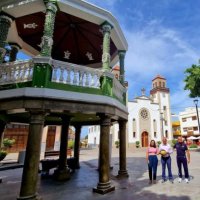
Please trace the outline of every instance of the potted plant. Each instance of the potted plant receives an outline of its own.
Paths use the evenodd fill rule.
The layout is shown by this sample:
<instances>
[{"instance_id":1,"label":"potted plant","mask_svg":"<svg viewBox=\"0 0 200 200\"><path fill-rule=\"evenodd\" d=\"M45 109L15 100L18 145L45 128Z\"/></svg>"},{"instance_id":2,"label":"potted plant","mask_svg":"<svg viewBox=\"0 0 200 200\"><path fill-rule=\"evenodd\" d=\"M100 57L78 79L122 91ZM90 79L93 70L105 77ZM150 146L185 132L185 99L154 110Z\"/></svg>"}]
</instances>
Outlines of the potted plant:
<instances>
[{"instance_id":1,"label":"potted plant","mask_svg":"<svg viewBox=\"0 0 200 200\"><path fill-rule=\"evenodd\" d=\"M3 144L4 148L7 148L5 149L10 148L11 148L14 143L15 143L15 139L10 139L6 138L3 140Z\"/></svg>"},{"instance_id":2,"label":"potted plant","mask_svg":"<svg viewBox=\"0 0 200 200\"><path fill-rule=\"evenodd\" d=\"M7 151L7 149L12 147L12 145L16 142L14 141L16 140L12 139L5 138L3 141L3 146L0 150L0 161L1 161L6 157L7 153L6 149Z\"/></svg>"},{"instance_id":3,"label":"potted plant","mask_svg":"<svg viewBox=\"0 0 200 200\"><path fill-rule=\"evenodd\" d=\"M157 141L158 148L160 146L161 142L162 141Z\"/></svg>"},{"instance_id":4,"label":"potted plant","mask_svg":"<svg viewBox=\"0 0 200 200\"><path fill-rule=\"evenodd\" d=\"M119 148L119 141L115 141L115 144L116 148Z\"/></svg>"},{"instance_id":5,"label":"potted plant","mask_svg":"<svg viewBox=\"0 0 200 200\"><path fill-rule=\"evenodd\" d=\"M135 145L136 143L136 148L139 148L140 146L140 141L136 141Z\"/></svg>"},{"instance_id":6,"label":"potted plant","mask_svg":"<svg viewBox=\"0 0 200 200\"><path fill-rule=\"evenodd\" d=\"M0 150L0 161L1 161L6 157L7 153L5 150Z\"/></svg>"}]
</instances>

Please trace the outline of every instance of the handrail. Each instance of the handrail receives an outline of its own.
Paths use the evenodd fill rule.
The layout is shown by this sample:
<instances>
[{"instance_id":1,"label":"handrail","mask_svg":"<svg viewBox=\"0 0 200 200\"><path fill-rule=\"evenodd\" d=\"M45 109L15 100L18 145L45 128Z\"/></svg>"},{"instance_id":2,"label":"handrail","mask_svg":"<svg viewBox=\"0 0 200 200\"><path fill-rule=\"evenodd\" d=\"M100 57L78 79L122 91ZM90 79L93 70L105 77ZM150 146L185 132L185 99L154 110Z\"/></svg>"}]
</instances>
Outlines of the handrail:
<instances>
[{"instance_id":1,"label":"handrail","mask_svg":"<svg viewBox=\"0 0 200 200\"><path fill-rule=\"evenodd\" d=\"M19 60L21 61L10 62L8 63L4 63L0 65L0 85L4 85L18 83L31 81L32 80L33 72L33 68L34 64L33 64L32 60L27 60L23 61Z\"/></svg>"}]
</instances>

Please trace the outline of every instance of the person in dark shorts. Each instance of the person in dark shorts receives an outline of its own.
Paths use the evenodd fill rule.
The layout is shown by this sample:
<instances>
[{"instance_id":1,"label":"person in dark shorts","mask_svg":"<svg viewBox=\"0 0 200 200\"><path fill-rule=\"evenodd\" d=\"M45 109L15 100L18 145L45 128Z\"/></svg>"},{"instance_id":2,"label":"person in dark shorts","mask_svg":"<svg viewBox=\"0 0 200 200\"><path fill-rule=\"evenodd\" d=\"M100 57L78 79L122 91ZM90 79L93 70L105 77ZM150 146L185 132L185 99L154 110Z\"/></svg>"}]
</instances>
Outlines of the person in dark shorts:
<instances>
[{"instance_id":1,"label":"person in dark shorts","mask_svg":"<svg viewBox=\"0 0 200 200\"><path fill-rule=\"evenodd\" d=\"M182 165L183 165L185 177L185 182L188 183L189 183L189 178L188 165L190 162L190 153L187 146L183 141L183 139L180 135L180 137L178 137L178 141L177 142L174 146L174 149L176 149L177 155L177 159L178 173L179 177L178 182L181 183L182 181Z\"/></svg>"}]
</instances>

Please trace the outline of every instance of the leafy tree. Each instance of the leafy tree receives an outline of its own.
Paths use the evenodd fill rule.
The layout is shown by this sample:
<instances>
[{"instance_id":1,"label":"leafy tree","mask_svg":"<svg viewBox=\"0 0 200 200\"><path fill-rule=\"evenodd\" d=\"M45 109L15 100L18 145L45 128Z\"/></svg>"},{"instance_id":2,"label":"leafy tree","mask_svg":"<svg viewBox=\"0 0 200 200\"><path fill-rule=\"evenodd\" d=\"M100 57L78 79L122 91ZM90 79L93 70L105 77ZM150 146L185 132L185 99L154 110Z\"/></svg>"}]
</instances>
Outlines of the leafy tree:
<instances>
[{"instance_id":1,"label":"leafy tree","mask_svg":"<svg viewBox=\"0 0 200 200\"><path fill-rule=\"evenodd\" d=\"M186 84L185 83L185 88L183 89L187 90L191 91L190 92L189 96L193 98L198 97L200 97L200 66L194 65L191 66L193 67L186 69L185 73L186 75L186 76L185 80L184 80Z\"/></svg>"}]
</instances>

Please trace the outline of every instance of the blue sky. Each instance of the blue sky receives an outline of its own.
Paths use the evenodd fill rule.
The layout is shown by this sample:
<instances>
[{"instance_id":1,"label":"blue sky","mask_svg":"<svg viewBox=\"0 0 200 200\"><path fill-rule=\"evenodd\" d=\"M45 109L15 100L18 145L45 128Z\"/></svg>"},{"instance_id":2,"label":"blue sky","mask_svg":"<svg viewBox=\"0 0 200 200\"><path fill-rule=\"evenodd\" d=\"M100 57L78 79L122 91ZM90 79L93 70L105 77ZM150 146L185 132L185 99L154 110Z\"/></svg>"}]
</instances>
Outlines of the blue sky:
<instances>
[{"instance_id":1,"label":"blue sky","mask_svg":"<svg viewBox=\"0 0 200 200\"><path fill-rule=\"evenodd\" d=\"M200 4L200 0L147 0L94 0L86 0L95 5L103 8L109 11L117 18L129 44L129 49L127 53L125 61L126 71L126 78L129 83L129 100L141 94L141 88L145 87L147 96L151 87L151 81L158 73L167 79L167 85L170 89L171 95L171 104L172 112L176 114L180 111L184 110L184 107L193 106L193 99L188 98L188 91L184 91L184 83L183 81L185 77L184 73L185 69L189 67L193 64L197 64L200 57L200 30L199 26L200 18L199 12Z\"/></svg>"}]
</instances>

